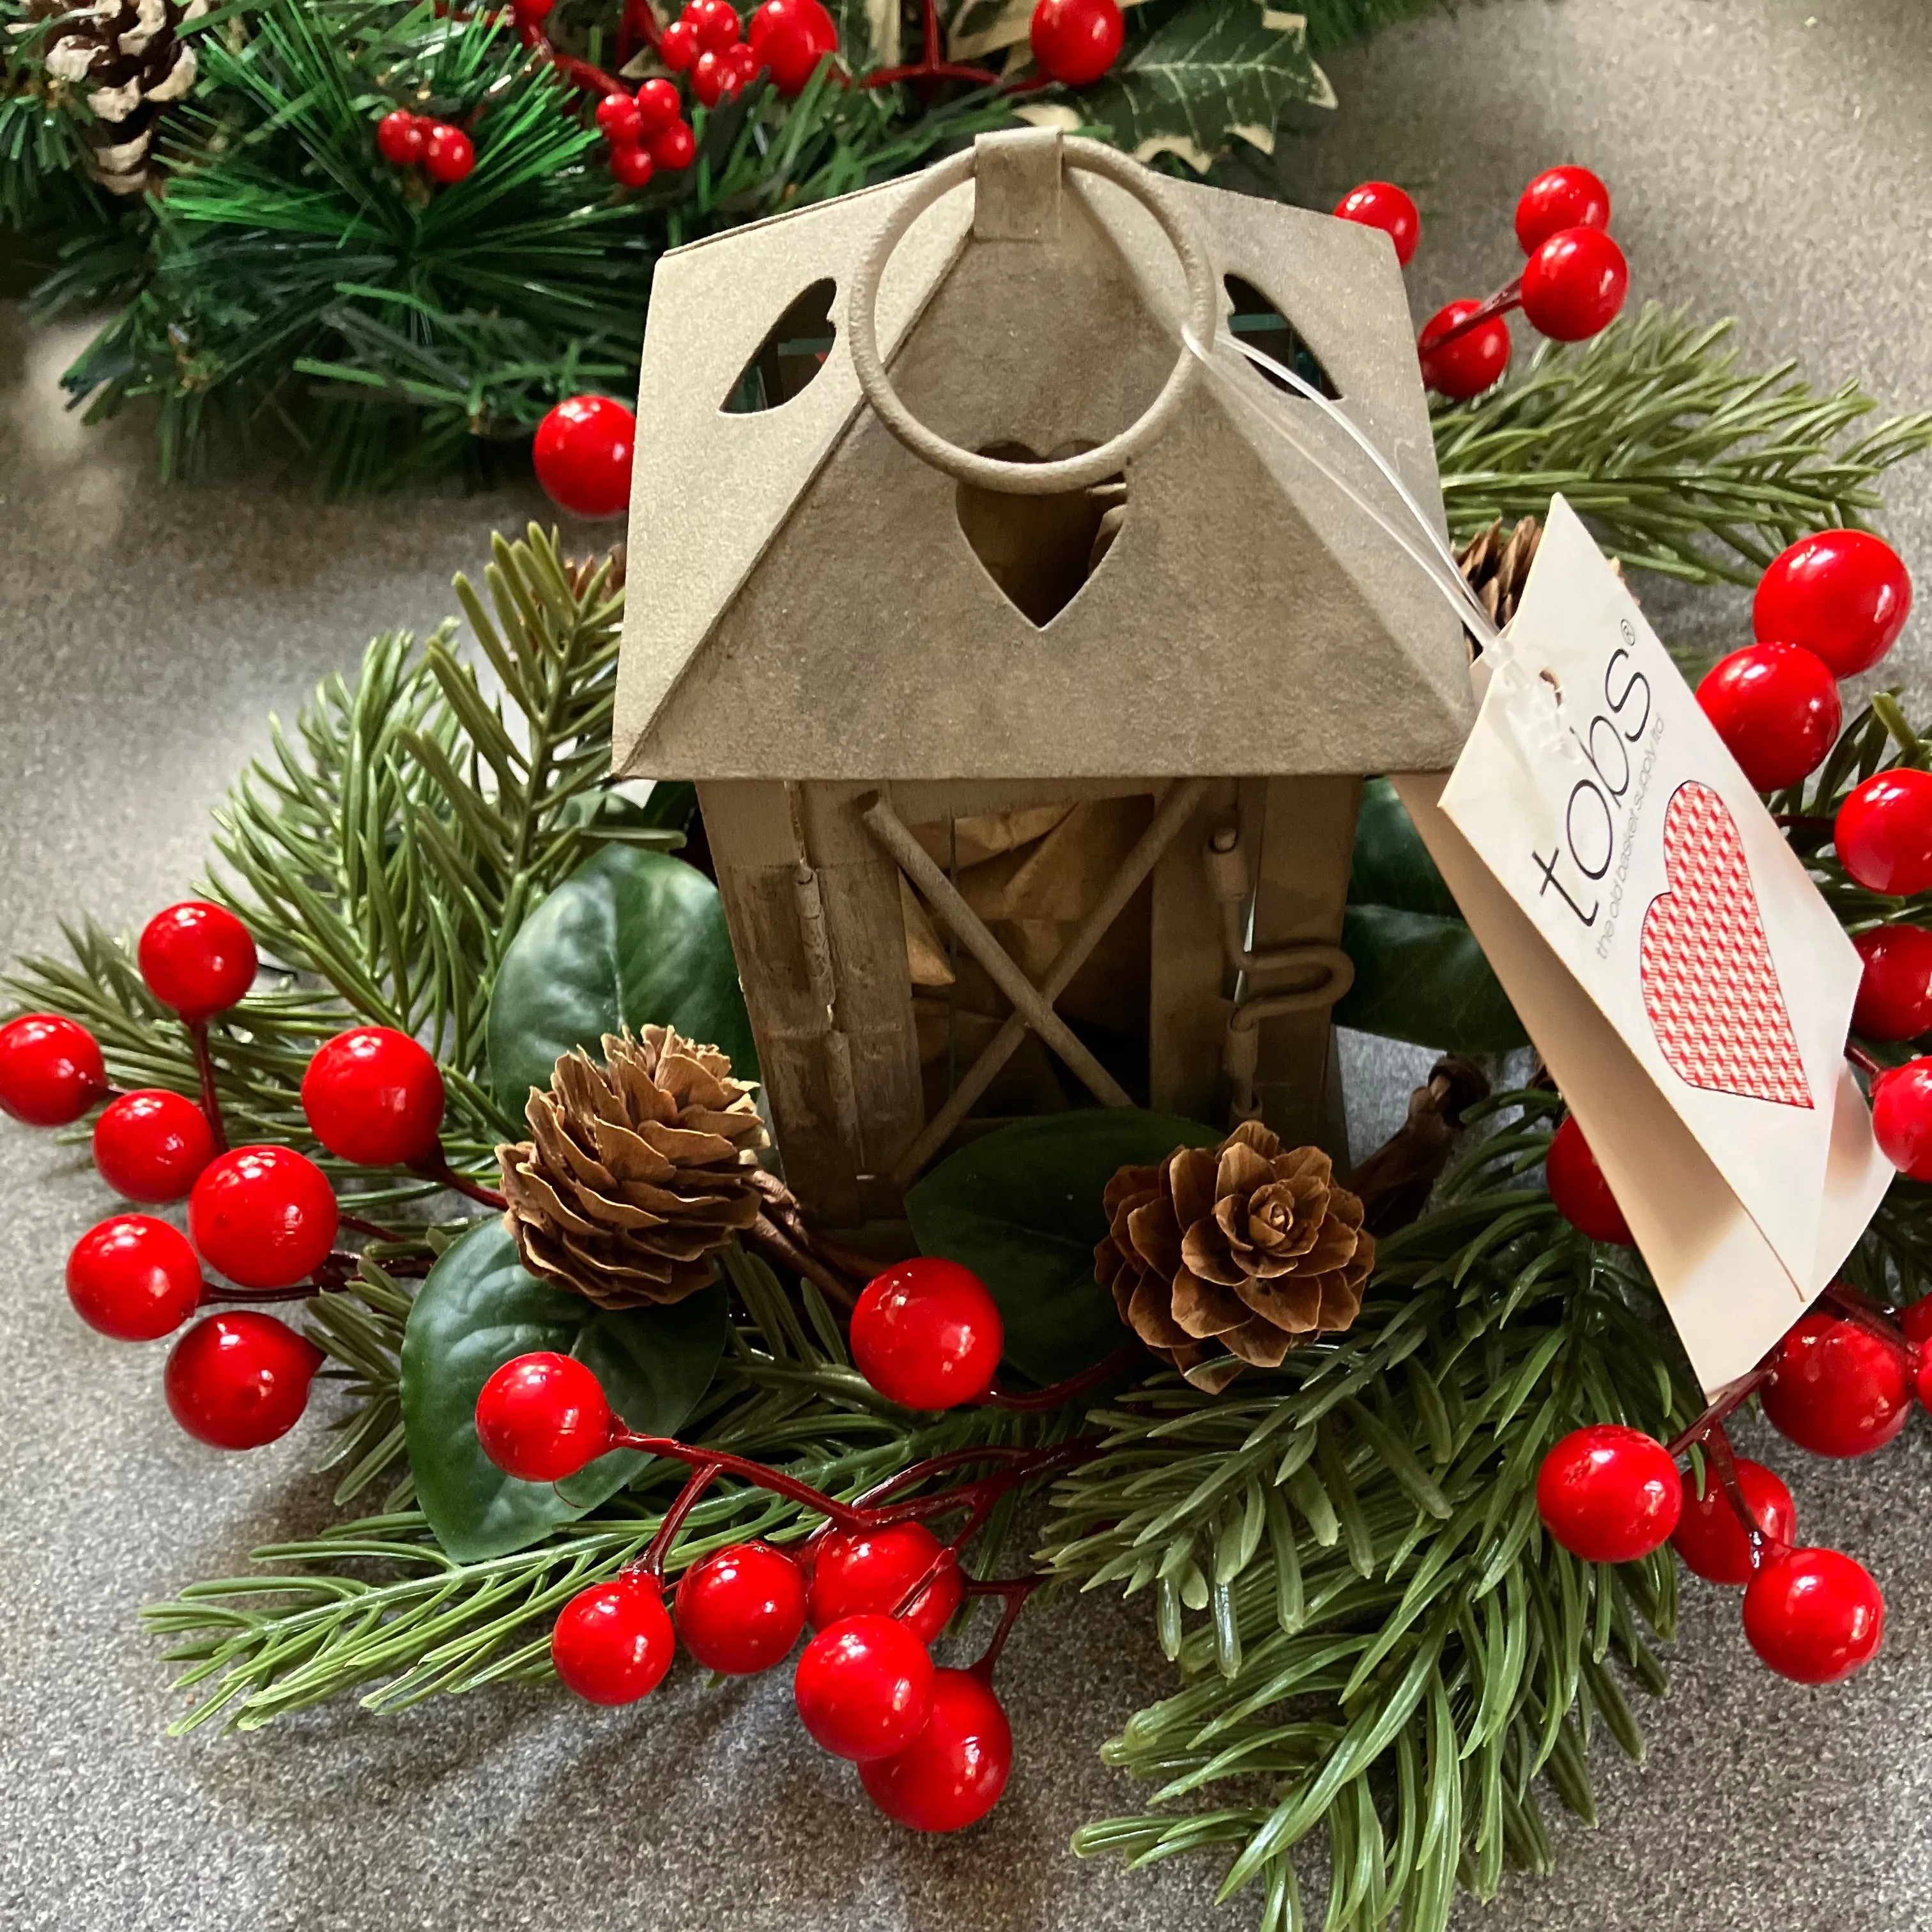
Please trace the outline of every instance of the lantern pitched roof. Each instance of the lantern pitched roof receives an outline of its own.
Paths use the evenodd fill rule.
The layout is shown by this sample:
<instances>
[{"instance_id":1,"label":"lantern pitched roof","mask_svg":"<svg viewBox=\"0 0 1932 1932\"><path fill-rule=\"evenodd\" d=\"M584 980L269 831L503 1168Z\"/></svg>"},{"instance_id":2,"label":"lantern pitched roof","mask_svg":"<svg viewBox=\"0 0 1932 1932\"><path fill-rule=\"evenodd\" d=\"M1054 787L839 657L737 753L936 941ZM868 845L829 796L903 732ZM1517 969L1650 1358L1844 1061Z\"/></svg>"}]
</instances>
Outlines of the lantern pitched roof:
<instances>
[{"instance_id":1,"label":"lantern pitched roof","mask_svg":"<svg viewBox=\"0 0 1932 1932\"><path fill-rule=\"evenodd\" d=\"M900 181L670 252L656 269L641 375L629 538L630 586L614 724L618 770L638 776L854 779L1302 773L1444 769L1454 762L1473 718L1460 628L1418 568L1316 470L1204 373L1163 434L1126 464L1124 484L1064 497L1006 497L956 482L898 443L864 400L846 344L845 292L879 228L913 184ZM1069 175L1053 244L976 237L972 183L949 192L915 221L887 265L878 309L880 347L897 391L919 418L966 449L1048 457L1106 441L1141 413L1179 354L1186 289L1172 248L1150 215L1113 183ZM1216 281L1234 275L1263 292L1311 348L1348 410L1430 512L1440 518L1431 439L1400 272L1386 237L1356 225L1186 182L1161 182L1200 236ZM816 376L779 407L735 415L722 405L776 320L803 291L830 278L836 338ZM1044 622L1028 616L994 578L1072 569L1078 591ZM1234 377L1281 407L1314 413L1244 365ZM1118 505L1112 543L1094 546L1100 518Z\"/></svg>"}]
</instances>

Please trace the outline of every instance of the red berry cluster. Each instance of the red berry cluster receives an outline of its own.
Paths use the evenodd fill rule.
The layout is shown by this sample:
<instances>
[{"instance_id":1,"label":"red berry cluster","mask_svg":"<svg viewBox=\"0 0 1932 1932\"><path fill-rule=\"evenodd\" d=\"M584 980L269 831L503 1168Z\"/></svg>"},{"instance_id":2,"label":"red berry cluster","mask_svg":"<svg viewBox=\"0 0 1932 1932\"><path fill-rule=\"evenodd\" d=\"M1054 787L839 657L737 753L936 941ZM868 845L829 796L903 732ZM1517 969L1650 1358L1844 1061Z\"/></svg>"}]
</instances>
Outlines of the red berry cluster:
<instances>
[{"instance_id":1,"label":"red berry cluster","mask_svg":"<svg viewBox=\"0 0 1932 1932\"><path fill-rule=\"evenodd\" d=\"M1037 0L1030 22L1030 44L1035 63L1048 80L1070 86L1084 86L1098 80L1112 68L1124 43L1126 23L1118 0Z\"/></svg>"},{"instance_id":2,"label":"red berry cluster","mask_svg":"<svg viewBox=\"0 0 1932 1932\"><path fill-rule=\"evenodd\" d=\"M631 1703L652 1691L668 1672L678 1640L698 1664L724 1676L758 1673L783 1662L809 1625L812 1634L795 1665L793 1690L802 1723L822 1748L858 1764L863 1788L886 1815L920 1831L956 1830L985 1815L1003 1791L1012 1763L1011 1730L989 1681L1000 1642L970 1671L935 1667L928 1651L968 1594L958 1554L998 1496L1033 1471L1030 1459L1010 1460L998 1474L902 1504L846 1505L755 1462L628 1431L614 1415L595 1374L574 1358L542 1352L506 1363L484 1385L476 1409L478 1440L498 1467L525 1481L560 1481L613 1447L644 1448L691 1463L694 1473L641 1559L572 1599L554 1625L550 1648L559 1677L580 1696L602 1705ZM889 1270L867 1288L852 1318L853 1352L862 1372L890 1399L932 1408L981 1399L990 1388L1002 1341L998 1311L979 1279L950 1262L916 1258ZM760 1540L728 1546L686 1569L666 1610L662 1562L683 1516L714 1477L727 1472L810 1506L829 1520L795 1552ZM963 1510L966 1527L944 1545L921 1517ZM1010 1618L1034 1580L974 1587L1007 1595ZM915 1468L887 1486L902 1488L922 1472Z\"/></svg>"},{"instance_id":3,"label":"red berry cluster","mask_svg":"<svg viewBox=\"0 0 1932 1932\"><path fill-rule=\"evenodd\" d=\"M208 1050L207 1022L240 1001L256 977L257 950L244 925L224 908L194 900L164 909L142 930L136 957L148 991L186 1024L204 1076L201 1102L163 1088L113 1092L98 1044L85 1028L58 1016L29 1013L0 1028L0 1109L37 1126L68 1125L104 1098L92 1132L93 1156L103 1180L127 1199L148 1206L187 1201L188 1232L145 1213L117 1214L83 1234L69 1255L65 1281L74 1309L91 1327L116 1340L146 1342L172 1334L208 1303L301 1298L340 1265L334 1247L341 1217L333 1187L313 1160L285 1145L227 1146ZM310 1126L328 1151L357 1165L409 1166L449 1180L438 1138L446 1098L440 1069L418 1042L391 1029L363 1027L330 1040L311 1058L301 1090ZM169 1408L190 1435L225 1449L257 1447L284 1433L302 1414L321 1352L275 1317L238 1310L208 1315L176 1342L164 1377ZM234 1286L219 1288L203 1280L203 1262Z\"/></svg>"},{"instance_id":4,"label":"red berry cluster","mask_svg":"<svg viewBox=\"0 0 1932 1932\"><path fill-rule=\"evenodd\" d=\"M689 166L697 152L694 132L682 115L681 99L675 84L661 77L645 81L634 96L620 92L605 95L596 108L596 123L609 144L610 170L621 186L637 190L648 185L658 169L676 172Z\"/></svg>"},{"instance_id":5,"label":"red berry cluster","mask_svg":"<svg viewBox=\"0 0 1932 1932\"><path fill-rule=\"evenodd\" d=\"M386 114L376 124L376 142L382 158L399 168L420 166L431 179L446 186L464 180L473 170L476 157L471 136L456 126L398 109Z\"/></svg>"},{"instance_id":6,"label":"red berry cluster","mask_svg":"<svg viewBox=\"0 0 1932 1932\"><path fill-rule=\"evenodd\" d=\"M1879 1586L1862 1565L1836 1550L1796 1546L1796 1508L1787 1486L1764 1466L1734 1454L1723 1429L1723 1415L1751 1391L1760 1394L1765 1415L1786 1439L1814 1454L1839 1459L1867 1454L1892 1441L1905 1426L1914 1397L1932 1407L1932 1298L1906 1310L1900 1330L1840 1286L1833 1287L1830 1307L1814 1308L1797 1322L1756 1370L1681 1438L1675 1450L1698 1443L1706 1452L1703 1481L1677 1469L1673 1451L1637 1430L1601 1424L1575 1431L1553 1446L1538 1473L1538 1502L1543 1522L1562 1546L1589 1562L1622 1562L1646 1556L1670 1540L1688 1569L1711 1582L1745 1587L1742 1612L1747 1640L1769 1668L1798 1682L1836 1682L1863 1666L1880 1648L1885 1609Z\"/></svg>"},{"instance_id":7,"label":"red berry cluster","mask_svg":"<svg viewBox=\"0 0 1932 1932\"><path fill-rule=\"evenodd\" d=\"M1722 658L1698 685L1698 701L1754 788L1767 793L1800 783L1822 764L1838 739L1842 712L1837 681L1872 668L1894 643L1909 613L1912 588L1901 561L1882 540L1862 530L1830 530L1798 540L1775 559L1759 582L1752 608L1754 643ZM1855 832L1860 816L1856 810L1844 829Z\"/></svg>"},{"instance_id":8,"label":"red berry cluster","mask_svg":"<svg viewBox=\"0 0 1932 1932\"><path fill-rule=\"evenodd\" d=\"M1485 301L1462 298L1444 306L1423 328L1418 343L1426 386L1451 399L1465 400L1481 394L1499 380L1510 364L1512 346L1504 315L1518 308L1539 333L1562 343L1585 340L1600 332L1620 313L1628 291L1628 268L1622 250L1607 232L1611 202L1605 184L1587 168L1566 164L1544 171L1528 184L1518 201L1514 225L1526 260L1520 275ZM1366 183L1344 198L1336 214L1388 229L1405 264L1412 253L1420 226L1409 197L1385 183Z\"/></svg>"}]
</instances>

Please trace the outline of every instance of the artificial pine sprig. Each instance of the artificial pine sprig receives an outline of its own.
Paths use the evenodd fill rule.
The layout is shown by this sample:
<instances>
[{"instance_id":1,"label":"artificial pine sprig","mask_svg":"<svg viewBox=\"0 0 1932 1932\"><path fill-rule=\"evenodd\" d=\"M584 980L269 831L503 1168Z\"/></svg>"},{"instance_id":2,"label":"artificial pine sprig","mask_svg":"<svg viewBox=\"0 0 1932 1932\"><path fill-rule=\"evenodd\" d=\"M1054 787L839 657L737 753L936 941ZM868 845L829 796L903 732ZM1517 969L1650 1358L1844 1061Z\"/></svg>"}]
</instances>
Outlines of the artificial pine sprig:
<instances>
[{"instance_id":1,"label":"artificial pine sprig","mask_svg":"<svg viewBox=\"0 0 1932 1932\"><path fill-rule=\"evenodd\" d=\"M1516 1182L1542 1156L1554 1095L1502 1095L1480 1112L1519 1115L1444 1179L1440 1208L1383 1244L1369 1301L1345 1338L1308 1347L1218 1402L1166 1376L1089 1421L1111 1430L1106 1450L1059 1480L1042 1560L1061 1579L1154 1593L1156 1624L1184 1688L1132 1719L1104 1754L1155 1787L1145 1814L1084 1827L1076 1848L1148 1863L1194 1849L1226 1848L1223 1897L1258 1881L1268 1931L1302 1922L1292 1852L1310 1833L1325 1832L1331 1877L1326 1932L1371 1932L1399 1912L1406 1932L1444 1925L1459 1884L1491 1896L1506 1862L1547 1868L1550 1850L1532 1785L1541 1775L1570 1809L1591 1814L1586 1750L1597 1718L1634 1755L1641 1737L1608 1660L1613 1652L1642 1685L1660 1693L1664 1678L1642 1630L1669 1635L1675 1618L1675 1561L1667 1550L1636 1565L1589 1566L1550 1544L1537 1519L1534 1478L1550 1444L1582 1421L1622 1420L1663 1436L1695 1415L1700 1400L1642 1274L1567 1228L1540 1188Z\"/></svg>"},{"instance_id":2,"label":"artificial pine sprig","mask_svg":"<svg viewBox=\"0 0 1932 1932\"><path fill-rule=\"evenodd\" d=\"M1632 566L1697 582L1752 584L1780 550L1802 535L1832 525L1858 524L1881 506L1876 480L1890 466L1932 446L1932 412L1887 419L1854 436L1851 432L1876 406L1856 382L1822 396L1794 374L1791 361L1756 373L1738 370L1730 320L1698 327L1652 303L1582 345L1544 344L1526 370L1472 403L1438 410L1432 417L1437 458L1452 535L1462 542L1494 521L1545 514L1552 494L1561 493L1591 524L1606 553Z\"/></svg>"}]
</instances>

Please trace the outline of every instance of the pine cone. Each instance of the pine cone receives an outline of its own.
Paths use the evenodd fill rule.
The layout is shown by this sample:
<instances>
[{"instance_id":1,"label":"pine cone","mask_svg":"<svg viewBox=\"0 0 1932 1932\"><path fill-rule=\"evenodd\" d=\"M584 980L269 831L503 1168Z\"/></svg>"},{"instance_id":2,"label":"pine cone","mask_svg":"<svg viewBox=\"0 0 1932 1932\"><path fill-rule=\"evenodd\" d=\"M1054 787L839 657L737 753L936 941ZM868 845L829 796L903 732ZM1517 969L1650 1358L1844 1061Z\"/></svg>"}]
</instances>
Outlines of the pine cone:
<instances>
[{"instance_id":1,"label":"pine cone","mask_svg":"<svg viewBox=\"0 0 1932 1932\"><path fill-rule=\"evenodd\" d=\"M1113 1294L1121 1317L1152 1349L1210 1391L1224 1387L1246 1365L1276 1367L1297 1342L1318 1333L1347 1329L1355 1318L1376 1250L1372 1237L1363 1232L1363 1204L1334 1181L1330 1157L1313 1146L1282 1152L1279 1137L1253 1122L1243 1124L1215 1149L1180 1149L1156 1166L1125 1166L1108 1183L1103 1196L1110 1231L1096 1250L1096 1278Z\"/></svg>"},{"instance_id":2,"label":"pine cone","mask_svg":"<svg viewBox=\"0 0 1932 1932\"><path fill-rule=\"evenodd\" d=\"M1472 538L1456 554L1463 574L1478 598L1498 628L1506 626L1514 616L1540 543L1541 529L1535 518L1525 518L1517 523L1505 541L1500 519Z\"/></svg>"},{"instance_id":3,"label":"pine cone","mask_svg":"<svg viewBox=\"0 0 1932 1932\"><path fill-rule=\"evenodd\" d=\"M118 195L139 194L152 184L151 152L158 124L168 105L185 98L196 77L196 56L192 46L177 37L178 28L208 12L206 0L28 0L26 22L54 21L41 60L50 82L81 90L93 119L85 129L88 171L93 178Z\"/></svg>"},{"instance_id":4,"label":"pine cone","mask_svg":"<svg viewBox=\"0 0 1932 1932\"><path fill-rule=\"evenodd\" d=\"M714 1278L710 1256L757 1219L761 1200L752 1178L766 1137L747 1084L732 1078L728 1056L653 1024L638 1037L604 1036L605 1068L578 1049L557 1060L550 1090L532 1090L525 1111L535 1140L497 1148L509 1226L524 1265L530 1273L610 1309L678 1301Z\"/></svg>"}]
</instances>

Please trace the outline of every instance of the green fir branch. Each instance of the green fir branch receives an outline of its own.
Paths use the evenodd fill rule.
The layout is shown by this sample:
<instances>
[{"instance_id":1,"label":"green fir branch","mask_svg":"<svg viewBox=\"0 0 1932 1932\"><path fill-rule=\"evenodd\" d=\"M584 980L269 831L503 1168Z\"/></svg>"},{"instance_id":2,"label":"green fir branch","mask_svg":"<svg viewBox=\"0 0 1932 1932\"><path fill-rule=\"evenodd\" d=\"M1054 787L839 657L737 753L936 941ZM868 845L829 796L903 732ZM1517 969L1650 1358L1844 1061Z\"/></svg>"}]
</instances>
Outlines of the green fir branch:
<instances>
[{"instance_id":1,"label":"green fir branch","mask_svg":"<svg viewBox=\"0 0 1932 1932\"><path fill-rule=\"evenodd\" d=\"M1540 1093L1501 1096L1486 1112L1520 1114L1445 1182L1442 1206L1384 1243L1362 1316L1345 1336L1296 1352L1277 1374L1246 1376L1219 1400L1166 1376L1090 1420L1110 1430L1106 1452L1059 1480L1042 1559L1066 1581L1152 1594L1156 1630L1183 1678L1176 1694L1135 1716L1102 1756L1154 1787L1143 1813L1085 1826L1076 1850L1118 1852L1136 1865L1212 1847L1228 1860L1222 1897L1258 1882L1269 1930L1302 1923L1292 1852L1313 1833L1325 1834L1331 1879L1325 1932L1371 1932L1399 1914L1405 1932L1444 1926L1459 1886L1490 1897L1507 1863L1546 1870L1550 1850L1534 1786L1540 1777L1569 1808L1592 1815L1586 1752L1599 1722L1634 1756L1642 1739L1611 1659L1656 1694L1664 1682L1644 1631L1669 1636L1675 1617L1675 1561L1670 1551L1622 1568L1582 1564L1547 1541L1535 1512L1534 1476L1550 1443L1582 1423L1620 1420L1666 1436L1701 1406L1654 1294L1629 1258L1593 1246L1561 1221L1543 1190L1515 1184L1541 1156L1556 1098Z\"/></svg>"},{"instance_id":2,"label":"green fir branch","mask_svg":"<svg viewBox=\"0 0 1932 1932\"><path fill-rule=\"evenodd\" d=\"M608 564L580 570L564 562L554 536L532 526L521 543L497 538L482 590L460 577L454 586L475 638L480 665L458 656L450 624L419 645L401 632L374 640L353 682L333 677L238 782L215 815L217 865L206 891L244 919L280 983L253 993L210 1028L218 1093L237 1136L312 1148L334 1177L363 1185L358 1208L430 1190L406 1174L346 1167L316 1149L298 1097L302 1072L320 1042L358 1019L422 1036L441 1062L448 1095L445 1144L458 1168L488 1172L495 1143L516 1130L491 1100L484 1076L487 1006L496 965L530 910L593 848L609 737L622 602ZM116 1084L199 1091L187 1035L146 990L128 945L91 924L68 934L71 959L24 959L4 982L23 1007L64 1012L94 1031ZM674 843L676 835L646 831L635 836Z\"/></svg>"},{"instance_id":3,"label":"green fir branch","mask_svg":"<svg viewBox=\"0 0 1932 1932\"><path fill-rule=\"evenodd\" d=\"M178 1734L217 1720L242 1730L353 1690L370 1710L394 1712L434 1694L470 1690L507 1678L532 1682L550 1678L549 1625L570 1597L641 1553L686 1472L659 1460L647 1466L636 1486L532 1549L469 1564L454 1562L438 1549L419 1511L389 1510L304 1542L272 1545L254 1552L271 1570L193 1586L143 1613L149 1628L171 1640L166 1658L184 1665L180 1688L203 1690L200 1701L172 1727ZM734 1254L727 1265L745 1312L732 1325L724 1366L685 1438L766 1462L833 1496L850 1501L917 1460L976 1446L1051 1444L1070 1434L1078 1416L968 1407L938 1418L912 1416L886 1402L845 1361L836 1321L809 1282L802 1285L802 1313L760 1262ZM818 1525L818 1516L759 1489L720 1484L692 1511L667 1557L668 1576L728 1544L754 1537L794 1543ZM974 1546L968 1568L985 1576L999 1562L1001 1514Z\"/></svg>"},{"instance_id":4,"label":"green fir branch","mask_svg":"<svg viewBox=\"0 0 1932 1932\"><path fill-rule=\"evenodd\" d=\"M1437 458L1452 533L1461 541L1496 520L1543 515L1558 491L1588 521L1605 551L1629 566L1698 582L1751 584L1779 550L1802 534L1832 524L1859 524L1881 507L1876 482L1889 466L1932 446L1932 412L1920 412L1852 434L1876 406L1855 382L1823 396L1795 375L1790 361L1756 374L1739 370L1729 320L1700 328L1653 304L1580 346L1545 344L1523 372L1473 403L1437 410L1433 421Z\"/></svg>"}]
</instances>

